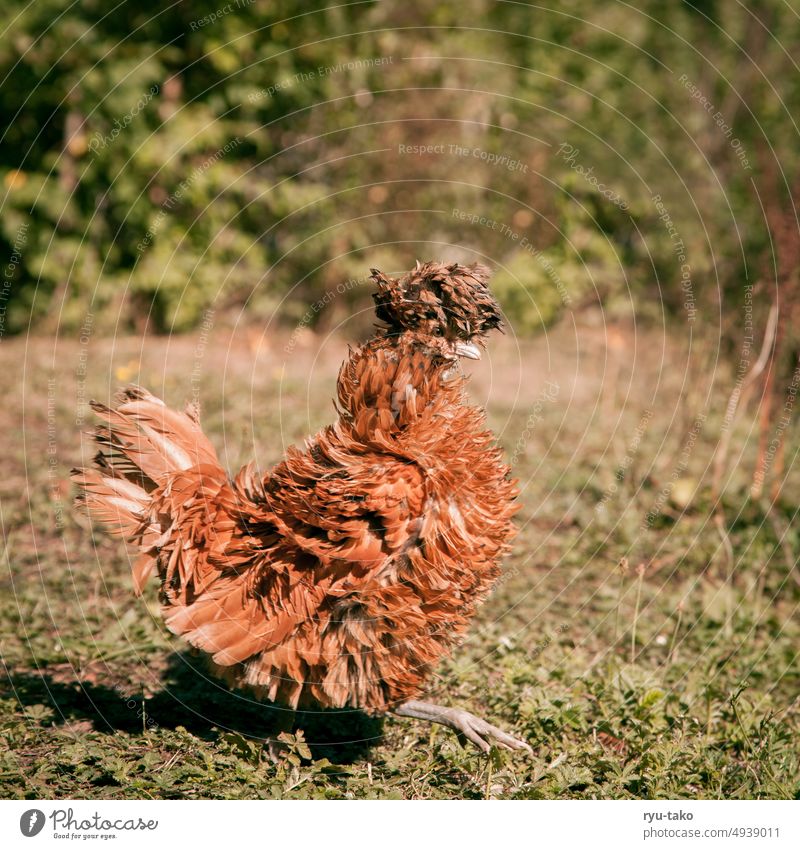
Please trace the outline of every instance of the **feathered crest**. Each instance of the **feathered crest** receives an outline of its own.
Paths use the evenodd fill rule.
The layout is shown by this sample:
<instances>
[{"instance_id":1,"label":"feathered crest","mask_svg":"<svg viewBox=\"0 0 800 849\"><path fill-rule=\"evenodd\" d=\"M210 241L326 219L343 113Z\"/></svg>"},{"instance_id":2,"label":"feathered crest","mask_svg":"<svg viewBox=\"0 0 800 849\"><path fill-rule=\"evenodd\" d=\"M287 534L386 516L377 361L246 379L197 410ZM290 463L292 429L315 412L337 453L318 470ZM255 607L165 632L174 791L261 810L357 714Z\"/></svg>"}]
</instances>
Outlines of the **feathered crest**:
<instances>
[{"instance_id":1,"label":"feathered crest","mask_svg":"<svg viewBox=\"0 0 800 849\"><path fill-rule=\"evenodd\" d=\"M437 262L417 263L415 269L398 278L389 277L376 269L371 269L371 278L379 288L373 295L377 317L388 325L389 332L415 329L425 332L432 332L433 328L440 328L465 338L483 334L502 325L500 310L486 283L492 274L488 268L477 263L467 266L456 263L448 265Z\"/></svg>"}]
</instances>

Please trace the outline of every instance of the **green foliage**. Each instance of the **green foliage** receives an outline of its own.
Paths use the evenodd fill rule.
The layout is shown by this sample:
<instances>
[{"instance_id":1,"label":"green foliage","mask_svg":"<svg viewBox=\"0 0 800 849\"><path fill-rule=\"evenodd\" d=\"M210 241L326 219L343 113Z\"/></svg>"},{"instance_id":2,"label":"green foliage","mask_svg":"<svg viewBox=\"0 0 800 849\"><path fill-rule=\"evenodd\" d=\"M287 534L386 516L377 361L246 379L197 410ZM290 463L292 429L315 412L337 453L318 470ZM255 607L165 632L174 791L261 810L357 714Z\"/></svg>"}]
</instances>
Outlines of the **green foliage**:
<instances>
[{"instance_id":1,"label":"green foliage","mask_svg":"<svg viewBox=\"0 0 800 849\"><path fill-rule=\"evenodd\" d=\"M486 259L500 270L498 288L512 322L523 332L535 332L566 313L592 303L608 304L617 313L658 317L662 308L685 318L686 278L699 312L713 320L719 301L737 303L743 281L754 282L764 270L768 240L757 196L762 152L772 151L791 180L800 80L791 58L800 39L800 20L787 4L766 0L753 4L594 4L563 0L544 8L504 2L367 4L309 10L302 3L236 5L213 21L219 4L127 2L110 14L99 0L64 6L59 0L8 0L8 28L0 40L0 106L9 120L0 144L0 172L5 189L0 235L9 256L18 244L20 257L12 269L7 328L76 329L90 310L107 329L183 330L198 324L205 309L297 322L308 306L379 261L397 271L419 258ZM312 315L311 325L336 323L366 304L366 290L355 286ZM439 145L437 153L403 153L401 145ZM540 261L519 245L523 238L540 253ZM677 258L676 240L684 244L686 261Z\"/></svg>"},{"instance_id":2,"label":"green foliage","mask_svg":"<svg viewBox=\"0 0 800 849\"><path fill-rule=\"evenodd\" d=\"M489 415L509 454L527 426L527 447L515 460L515 473L523 483L518 535L498 586L470 629L466 640L431 678L425 698L469 709L530 742L534 755L493 752L491 760L460 746L450 730L394 717L380 721L345 712L302 713L288 733L276 709L225 689L162 625L155 585L139 600L131 593L130 556L121 544L70 511L67 491L55 492L45 457L56 456L63 476L81 457L73 404L78 341L61 339L55 365L50 340L9 340L13 352L26 350L27 450L12 442L6 454L3 500L8 549L0 564L0 628L5 676L0 682L0 796L14 798L792 798L800 794L800 707L797 702L800 589L782 551L782 538L752 502L737 513L729 531L737 568L729 574L717 536L696 501L679 512L664 501L661 521L637 533L679 458L684 438L663 416L650 422L636 453L654 462L628 465L623 476L615 477L616 455L597 470L597 458L636 427L660 375L660 403L672 410L683 392L680 379L664 379L658 335L638 333L635 380L621 379L613 402L621 414L592 422L572 413L570 332L567 326L549 331L546 355L538 343L495 340L490 349L493 369L477 367L470 385L476 399L495 394ZM266 467L283 456L286 443L300 439L331 418L330 395L343 349L297 349L275 377L280 355L263 355L255 369L247 342L211 342L205 357L203 428L233 468L255 456ZM103 398L112 372L139 352L144 383L159 375L168 403L184 399L191 340L152 339L142 352L139 339L92 340L94 367L87 376L86 394ZM720 423L710 419L683 474L701 481ZM595 387L608 365L587 333L580 381ZM556 400L540 404L534 426L524 405L538 397L545 370L562 388ZM520 356L530 383L521 403L513 385L496 388L497 375L509 373ZM789 521L796 515L800 485L794 469L775 508ZM51 375L60 391L53 411L56 455L49 455L46 392ZM750 480L743 462L730 482L728 497L741 505ZM643 577L616 567L623 555L647 565ZM10 393L20 374L11 368L0 374L0 392ZM601 471L618 485L606 501L608 518L595 511L608 485ZM0 411L0 424L11 432L18 412L10 405ZM723 416L725 393L714 388L709 405ZM280 744L274 763L266 739L277 737ZM637 609L635 656L629 654ZM742 451L754 454L756 437Z\"/></svg>"}]
</instances>

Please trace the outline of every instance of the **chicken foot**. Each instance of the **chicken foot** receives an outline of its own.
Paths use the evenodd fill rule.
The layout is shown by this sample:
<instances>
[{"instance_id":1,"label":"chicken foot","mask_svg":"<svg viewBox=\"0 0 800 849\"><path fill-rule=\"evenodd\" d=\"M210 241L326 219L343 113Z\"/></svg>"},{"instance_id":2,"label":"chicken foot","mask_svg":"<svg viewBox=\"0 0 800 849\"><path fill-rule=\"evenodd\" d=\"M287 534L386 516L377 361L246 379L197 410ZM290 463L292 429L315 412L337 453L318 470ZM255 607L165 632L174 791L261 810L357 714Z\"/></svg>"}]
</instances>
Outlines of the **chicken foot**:
<instances>
[{"instance_id":1,"label":"chicken foot","mask_svg":"<svg viewBox=\"0 0 800 849\"><path fill-rule=\"evenodd\" d=\"M424 701L411 700L395 708L393 712L397 715L441 724L454 730L462 742L464 738L469 739L481 752L488 753L493 744L509 750L524 750L530 753L532 749L526 742L516 738L463 709L445 707Z\"/></svg>"}]
</instances>

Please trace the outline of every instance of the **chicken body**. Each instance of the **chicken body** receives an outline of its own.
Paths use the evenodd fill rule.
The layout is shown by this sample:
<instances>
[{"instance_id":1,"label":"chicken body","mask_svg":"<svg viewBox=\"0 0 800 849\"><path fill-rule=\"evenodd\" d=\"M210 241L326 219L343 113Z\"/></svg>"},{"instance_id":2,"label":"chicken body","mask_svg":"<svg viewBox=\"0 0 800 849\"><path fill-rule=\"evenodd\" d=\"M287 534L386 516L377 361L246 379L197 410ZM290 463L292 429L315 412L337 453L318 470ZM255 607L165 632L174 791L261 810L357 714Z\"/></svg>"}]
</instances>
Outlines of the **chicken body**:
<instances>
[{"instance_id":1,"label":"chicken body","mask_svg":"<svg viewBox=\"0 0 800 849\"><path fill-rule=\"evenodd\" d=\"M464 382L446 332L430 333L423 327L393 324L351 353L340 371L337 390L339 418L265 475L249 464L230 482L192 411L177 413L137 386L123 391L115 408L93 405L104 422L94 436L101 449L93 469L75 472L88 510L142 550L133 570L137 593L153 573L160 580L163 617L170 630L210 656L215 671L233 685L289 707L353 707L380 714L419 696L434 665L462 636L473 613L499 575L499 562L512 537L515 487L480 410L466 402Z\"/></svg>"}]
</instances>

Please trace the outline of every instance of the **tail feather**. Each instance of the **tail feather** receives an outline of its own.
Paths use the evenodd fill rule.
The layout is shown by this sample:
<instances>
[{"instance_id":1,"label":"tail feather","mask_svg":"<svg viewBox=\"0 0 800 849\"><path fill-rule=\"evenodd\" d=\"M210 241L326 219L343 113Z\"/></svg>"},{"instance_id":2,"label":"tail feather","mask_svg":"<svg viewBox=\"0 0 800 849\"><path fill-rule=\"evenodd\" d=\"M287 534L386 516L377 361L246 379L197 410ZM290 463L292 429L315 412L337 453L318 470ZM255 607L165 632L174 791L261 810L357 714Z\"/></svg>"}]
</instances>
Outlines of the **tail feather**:
<instances>
[{"instance_id":1,"label":"tail feather","mask_svg":"<svg viewBox=\"0 0 800 849\"><path fill-rule=\"evenodd\" d=\"M94 436L106 463L127 477L138 478L138 484L143 476L156 484L168 474L206 463L219 464L214 449L199 427L195 409L191 406L188 413L179 413L168 408L162 401L139 386L128 386L116 395L116 406L112 408L98 402L92 402L92 408L105 423L96 428Z\"/></svg>"},{"instance_id":2,"label":"tail feather","mask_svg":"<svg viewBox=\"0 0 800 849\"><path fill-rule=\"evenodd\" d=\"M137 532L144 518L149 502L149 498L145 489L136 485L123 477L117 477L92 469L72 469L72 479L81 487L76 503L86 508L93 518L106 524L111 532L129 539Z\"/></svg>"},{"instance_id":3,"label":"tail feather","mask_svg":"<svg viewBox=\"0 0 800 849\"><path fill-rule=\"evenodd\" d=\"M209 653L218 666L231 667L278 645L302 623L314 617L330 586L332 578L323 578L311 586L274 565L266 541L275 539L279 526L254 467L243 470L234 485L229 481L206 437L201 432L195 407L181 413L171 411L159 400L138 387L129 387L118 396L114 407L92 404L104 422L93 433L99 449L92 468L72 471L80 490L78 500L93 515L140 550L133 566L133 584L138 595L155 572L161 582L160 602L167 627L192 645Z\"/></svg>"},{"instance_id":4,"label":"tail feather","mask_svg":"<svg viewBox=\"0 0 800 849\"><path fill-rule=\"evenodd\" d=\"M184 414L171 410L162 401L139 386L128 386L116 395L114 408L94 401L90 404L104 423L94 429L93 438L99 450L94 459L94 467L89 469L73 469L72 476L79 488L78 504L85 507L93 517L107 525L110 531L141 543L152 531L147 526L152 492L164 482L169 475L202 464L219 465L214 449L200 429L196 407L190 406ZM141 558L133 572L138 589L152 571Z\"/></svg>"}]
</instances>

